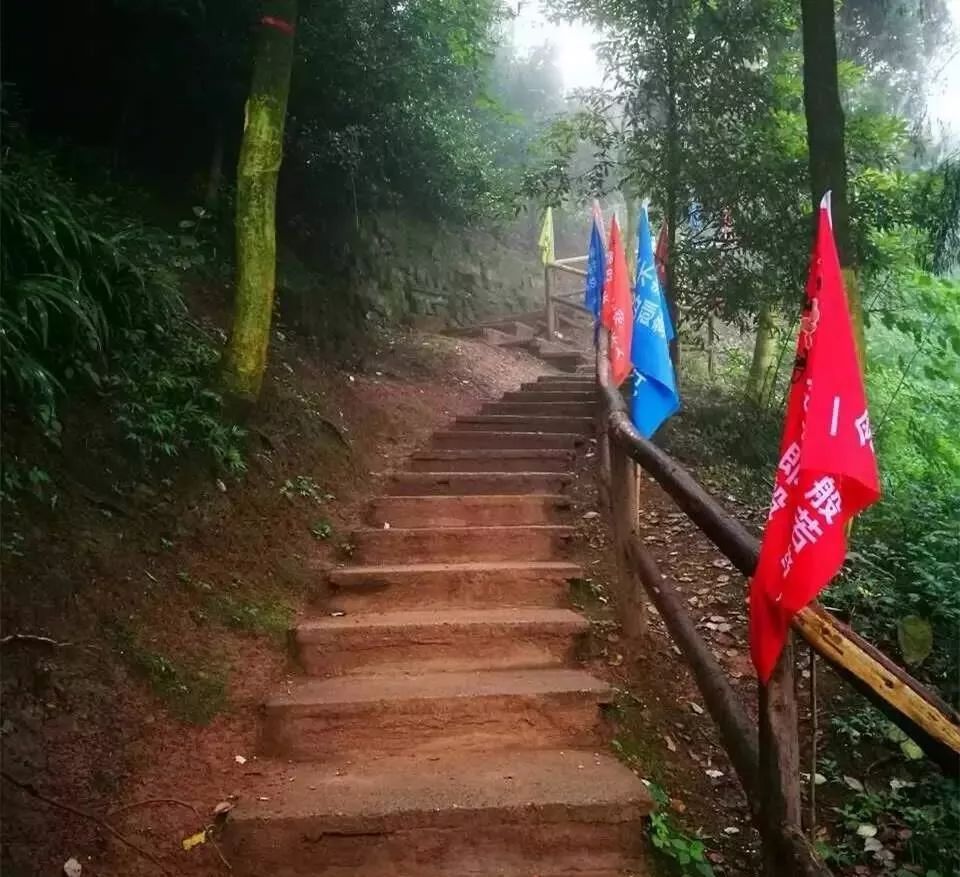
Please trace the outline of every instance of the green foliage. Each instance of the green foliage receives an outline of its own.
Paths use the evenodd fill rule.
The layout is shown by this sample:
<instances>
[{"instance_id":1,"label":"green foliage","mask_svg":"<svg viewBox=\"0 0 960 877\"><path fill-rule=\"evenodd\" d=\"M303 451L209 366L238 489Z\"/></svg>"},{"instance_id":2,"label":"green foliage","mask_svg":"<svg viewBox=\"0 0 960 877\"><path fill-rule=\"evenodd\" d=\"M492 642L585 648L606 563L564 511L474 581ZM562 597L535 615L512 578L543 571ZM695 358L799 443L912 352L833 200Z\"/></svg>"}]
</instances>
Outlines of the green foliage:
<instances>
[{"instance_id":1,"label":"green foliage","mask_svg":"<svg viewBox=\"0 0 960 877\"><path fill-rule=\"evenodd\" d=\"M103 374L106 354L119 331L167 324L183 308L171 275L160 260L149 255L163 248L158 233L114 215L103 199L80 195L56 173L49 157L30 155L18 148L8 152L0 182L0 233L4 242L0 266L0 331L4 340L2 372L6 395L43 424L49 436L59 431L56 406L65 386L82 375L97 385Z\"/></svg>"},{"instance_id":2,"label":"green foliage","mask_svg":"<svg viewBox=\"0 0 960 877\"><path fill-rule=\"evenodd\" d=\"M286 479L280 489L281 495L288 499L292 499L296 496L309 499L318 505L324 502L335 499L334 495L324 491L320 484L311 477L306 475L298 475L291 479Z\"/></svg>"},{"instance_id":3,"label":"green foliage","mask_svg":"<svg viewBox=\"0 0 960 877\"><path fill-rule=\"evenodd\" d=\"M333 534L333 526L325 518L314 523L311 527L310 531L313 536L320 540L327 540L331 538Z\"/></svg>"},{"instance_id":4,"label":"green foliage","mask_svg":"<svg viewBox=\"0 0 960 877\"><path fill-rule=\"evenodd\" d=\"M185 572L181 572L177 577L197 598L200 607L191 610L192 617L200 624L210 620L241 631L268 636L278 642L285 640L294 611L285 603L261 593L251 593L236 580L225 588L218 588L209 582L195 579Z\"/></svg>"},{"instance_id":5,"label":"green foliage","mask_svg":"<svg viewBox=\"0 0 960 877\"><path fill-rule=\"evenodd\" d=\"M2 373L6 405L36 420L48 439L58 443L62 427L58 411L67 393L97 394L105 398L117 427L143 460L150 462L196 450L210 454L221 469L236 473L244 469L241 451L243 432L225 421L220 396L208 389L219 354L211 335L188 321L177 283L184 273L207 265L205 210L195 207L193 219L181 221L177 236L134 222L117 212L108 200L80 193L58 173L49 157L31 153L17 134L0 181L2 236L0 327L3 339ZM24 480L15 465L8 465L4 493L6 498L17 485L37 493L36 473Z\"/></svg>"},{"instance_id":6,"label":"green foliage","mask_svg":"<svg viewBox=\"0 0 960 877\"><path fill-rule=\"evenodd\" d=\"M126 438L147 462L179 456L191 450L208 454L220 469L237 475L246 470L243 454L244 430L224 420L222 396L210 389L220 354L208 334L190 324L178 322L173 330L160 333L148 342L147 334L136 329L125 332L123 350L113 357L112 368L101 384L109 393L115 422Z\"/></svg>"},{"instance_id":7,"label":"green foliage","mask_svg":"<svg viewBox=\"0 0 960 877\"><path fill-rule=\"evenodd\" d=\"M282 640L289 630L293 612L289 606L269 600L259 600L247 599L227 594L211 597L208 605L212 614L223 623L236 629L252 633L267 635L277 640Z\"/></svg>"},{"instance_id":8,"label":"green foliage","mask_svg":"<svg viewBox=\"0 0 960 877\"><path fill-rule=\"evenodd\" d=\"M856 791L836 811L840 820L838 835L833 841L818 845L827 862L843 867L868 864L899 877L909 877L919 874L929 877L955 877L960 871L960 851L955 843L960 826L960 787L957 782L934 773L922 772L916 778L905 772L906 777L896 776L881 785L865 787L862 791Z\"/></svg>"},{"instance_id":9,"label":"green foliage","mask_svg":"<svg viewBox=\"0 0 960 877\"><path fill-rule=\"evenodd\" d=\"M195 661L175 661L144 646L130 629L119 626L108 631L122 658L135 673L144 679L153 692L176 718L194 724L207 724L225 707L227 692L226 672L217 666L202 666Z\"/></svg>"},{"instance_id":10,"label":"green foliage","mask_svg":"<svg viewBox=\"0 0 960 877\"><path fill-rule=\"evenodd\" d=\"M668 811L669 800L666 794L658 785L647 784L657 806L650 818L650 838L655 849L662 855L674 863L677 873L685 877L712 877L715 873L706 856L706 847L702 840L688 835L676 825Z\"/></svg>"}]
</instances>

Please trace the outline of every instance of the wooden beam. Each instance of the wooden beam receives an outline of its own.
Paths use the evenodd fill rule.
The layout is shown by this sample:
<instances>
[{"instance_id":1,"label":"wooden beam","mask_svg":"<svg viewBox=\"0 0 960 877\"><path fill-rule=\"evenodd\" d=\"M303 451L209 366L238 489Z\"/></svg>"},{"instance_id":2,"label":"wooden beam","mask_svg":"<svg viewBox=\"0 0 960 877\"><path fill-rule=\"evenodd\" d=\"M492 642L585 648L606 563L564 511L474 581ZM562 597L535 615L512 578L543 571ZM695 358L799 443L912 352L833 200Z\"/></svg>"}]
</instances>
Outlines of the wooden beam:
<instances>
[{"instance_id":1,"label":"wooden beam","mask_svg":"<svg viewBox=\"0 0 960 877\"><path fill-rule=\"evenodd\" d=\"M551 267L548 263L544 268L545 321L547 338L552 341L556 333L557 329L553 296L552 295L552 286Z\"/></svg>"},{"instance_id":2,"label":"wooden beam","mask_svg":"<svg viewBox=\"0 0 960 877\"><path fill-rule=\"evenodd\" d=\"M960 775L960 715L905 671L815 603L794 616L794 628L816 651L907 734L948 774ZM690 474L667 454L637 433L626 413L626 406L619 394L604 386L602 390L607 408L611 441L624 444L633 457L663 488L731 562L747 577L753 574L759 552L759 541L725 511L715 499L702 488Z\"/></svg>"},{"instance_id":3,"label":"wooden beam","mask_svg":"<svg viewBox=\"0 0 960 877\"><path fill-rule=\"evenodd\" d=\"M571 309L593 316L592 312L589 309L582 305L574 302L568 301L558 297L553 297L553 301L554 305L559 305L563 307Z\"/></svg>"},{"instance_id":4,"label":"wooden beam","mask_svg":"<svg viewBox=\"0 0 960 877\"><path fill-rule=\"evenodd\" d=\"M795 686L795 662L793 642L790 637L767 684L759 684L759 755L761 818L766 823L762 835L762 856L764 877L800 877L800 873L784 844L788 836L783 827L801 827L801 809L798 716Z\"/></svg>"},{"instance_id":5,"label":"wooden beam","mask_svg":"<svg viewBox=\"0 0 960 877\"><path fill-rule=\"evenodd\" d=\"M658 566L640 539L636 536L630 540L629 551L643 585L651 601L657 609L673 640L680 649L703 697L706 708L717 727L725 749L749 801L755 810L759 807L758 750L757 732L714 655L698 632L684 604L683 600L669 580L661 576Z\"/></svg>"},{"instance_id":6,"label":"wooden beam","mask_svg":"<svg viewBox=\"0 0 960 877\"><path fill-rule=\"evenodd\" d=\"M552 262L547 264L547 268L553 268L559 271L572 274L583 277L587 277L587 272L581 269L575 268L569 265L558 262Z\"/></svg>"}]
</instances>

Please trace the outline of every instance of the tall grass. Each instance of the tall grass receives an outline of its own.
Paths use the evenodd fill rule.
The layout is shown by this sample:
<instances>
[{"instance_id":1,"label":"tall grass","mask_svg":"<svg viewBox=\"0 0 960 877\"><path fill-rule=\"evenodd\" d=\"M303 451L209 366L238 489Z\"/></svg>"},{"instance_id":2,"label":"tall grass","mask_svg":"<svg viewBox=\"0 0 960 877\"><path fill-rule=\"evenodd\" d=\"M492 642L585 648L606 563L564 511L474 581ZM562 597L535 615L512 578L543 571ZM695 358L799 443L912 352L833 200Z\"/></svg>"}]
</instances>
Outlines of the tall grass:
<instances>
[{"instance_id":1,"label":"tall grass","mask_svg":"<svg viewBox=\"0 0 960 877\"><path fill-rule=\"evenodd\" d=\"M83 375L98 384L106 365L106 355L119 332L167 325L183 308L174 276L149 254L161 251L166 236L115 214L106 200L80 193L56 172L49 156L31 154L17 145L8 148L0 181L0 285L0 337L2 341L2 376L6 398L51 428L56 424L57 398L74 379Z\"/></svg>"}]
</instances>

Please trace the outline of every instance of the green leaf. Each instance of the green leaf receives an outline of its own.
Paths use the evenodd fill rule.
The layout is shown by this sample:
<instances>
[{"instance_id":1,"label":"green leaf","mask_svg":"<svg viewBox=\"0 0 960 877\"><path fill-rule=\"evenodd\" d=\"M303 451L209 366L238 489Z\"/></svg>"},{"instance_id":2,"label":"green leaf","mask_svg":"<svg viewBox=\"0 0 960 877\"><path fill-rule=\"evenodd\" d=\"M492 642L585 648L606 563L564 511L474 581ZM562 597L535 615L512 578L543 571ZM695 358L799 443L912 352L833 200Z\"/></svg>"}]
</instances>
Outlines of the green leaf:
<instances>
[{"instance_id":1,"label":"green leaf","mask_svg":"<svg viewBox=\"0 0 960 877\"><path fill-rule=\"evenodd\" d=\"M933 632L929 621L918 616L911 615L901 619L897 627L897 637L901 652L905 662L909 666L916 666L922 663L930 654L933 648Z\"/></svg>"}]
</instances>

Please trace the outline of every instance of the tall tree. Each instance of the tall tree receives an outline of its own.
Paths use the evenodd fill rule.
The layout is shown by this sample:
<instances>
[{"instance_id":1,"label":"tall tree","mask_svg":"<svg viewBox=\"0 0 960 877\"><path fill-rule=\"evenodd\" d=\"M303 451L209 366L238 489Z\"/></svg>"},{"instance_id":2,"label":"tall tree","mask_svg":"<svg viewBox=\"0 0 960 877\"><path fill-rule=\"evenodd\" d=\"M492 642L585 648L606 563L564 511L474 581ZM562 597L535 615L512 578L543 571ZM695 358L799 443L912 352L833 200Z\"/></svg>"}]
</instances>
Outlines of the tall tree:
<instances>
[{"instance_id":1,"label":"tall tree","mask_svg":"<svg viewBox=\"0 0 960 877\"><path fill-rule=\"evenodd\" d=\"M227 393L236 400L251 403L258 398L266 365L276 281L276 200L277 182L283 155L283 136L290 83L298 0L266 0L261 19L250 94L246 103L244 130L237 171L236 217L237 285L233 323L222 361L222 382Z\"/></svg>"},{"instance_id":2,"label":"tall tree","mask_svg":"<svg viewBox=\"0 0 960 877\"><path fill-rule=\"evenodd\" d=\"M865 343L863 310L853 249L847 193L847 168L845 146L845 122L839 88L834 0L801 0L804 65L803 69L804 101L807 130L811 192L814 215L825 191L831 190L833 227L861 364L865 363Z\"/></svg>"}]
</instances>

